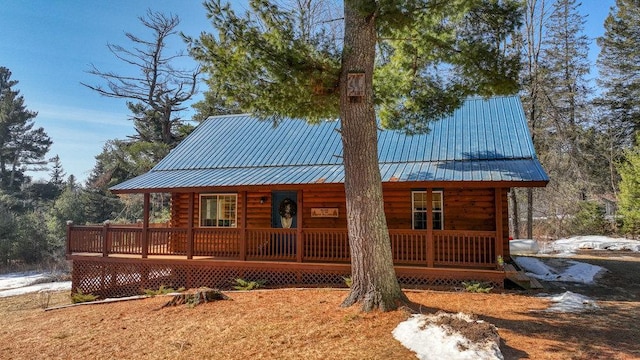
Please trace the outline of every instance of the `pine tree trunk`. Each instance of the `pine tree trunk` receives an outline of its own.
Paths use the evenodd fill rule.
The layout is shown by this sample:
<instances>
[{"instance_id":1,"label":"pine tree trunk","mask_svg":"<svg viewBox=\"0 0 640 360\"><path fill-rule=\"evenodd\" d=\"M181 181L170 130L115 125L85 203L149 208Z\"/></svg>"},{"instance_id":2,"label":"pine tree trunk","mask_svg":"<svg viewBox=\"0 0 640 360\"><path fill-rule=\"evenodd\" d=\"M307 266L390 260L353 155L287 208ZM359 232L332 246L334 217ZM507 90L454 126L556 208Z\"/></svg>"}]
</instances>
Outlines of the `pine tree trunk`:
<instances>
[{"instance_id":1,"label":"pine tree trunk","mask_svg":"<svg viewBox=\"0 0 640 360\"><path fill-rule=\"evenodd\" d=\"M513 187L509 193L512 222L511 221L513 232L513 236L516 240L520 238L520 230L519 215L517 197L516 191Z\"/></svg>"},{"instance_id":2,"label":"pine tree trunk","mask_svg":"<svg viewBox=\"0 0 640 360\"><path fill-rule=\"evenodd\" d=\"M345 33L341 79L341 106L342 134L345 175L345 187L349 240L351 249L352 284L350 293L341 305L348 306L361 302L363 311L377 309L387 311L396 309L400 303L408 302L398 283L394 269L389 236L384 209L377 148L377 128L373 97L372 75L374 66L376 37L375 26L375 15L356 10L362 7L363 1L345 1ZM350 72L365 73L365 96L361 98L347 97L347 79ZM372 0L369 8L376 8Z\"/></svg>"}]
</instances>

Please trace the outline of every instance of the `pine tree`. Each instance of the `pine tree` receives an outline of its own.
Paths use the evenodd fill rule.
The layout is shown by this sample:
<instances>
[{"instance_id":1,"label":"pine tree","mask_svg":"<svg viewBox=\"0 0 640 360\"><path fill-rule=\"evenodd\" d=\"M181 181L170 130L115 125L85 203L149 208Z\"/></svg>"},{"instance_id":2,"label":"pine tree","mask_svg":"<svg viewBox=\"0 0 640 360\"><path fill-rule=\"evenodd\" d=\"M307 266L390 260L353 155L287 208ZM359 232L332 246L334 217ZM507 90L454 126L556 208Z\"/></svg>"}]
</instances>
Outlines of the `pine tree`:
<instances>
[{"instance_id":1,"label":"pine tree","mask_svg":"<svg viewBox=\"0 0 640 360\"><path fill-rule=\"evenodd\" d=\"M198 39L189 39L192 55L202 63L211 90L236 104L243 110L274 121L287 117L305 119L311 122L340 118L345 170L345 190L352 265L352 286L344 306L360 303L365 311L375 309L390 310L407 300L400 289L395 274L382 199L382 190L377 153L377 131L376 110L383 126L408 132L427 132L429 122L454 110L470 94L490 95L517 91L516 80L519 60L506 45L519 21L518 1L398 1L344 0L343 35L336 34L328 26L336 20L304 12L312 6L283 8L267 0L250 1L251 12L238 17L229 5L213 0L204 3L217 35L203 33ZM314 26L308 20L315 19Z\"/></svg>"},{"instance_id":2,"label":"pine tree","mask_svg":"<svg viewBox=\"0 0 640 360\"><path fill-rule=\"evenodd\" d=\"M579 210L575 203L585 200L593 186L589 166L593 161L588 150L592 149L591 145L584 142L587 131L587 100L589 93L586 77L589 73L588 48L589 42L584 30L585 17L579 13L580 4L573 0L556 0L546 24L541 62L541 77L542 101L539 107L539 130L537 134L537 144L542 164L551 175L551 180L547 188L537 194L538 208L544 215L556 223L552 236L565 236L567 220Z\"/></svg>"},{"instance_id":3,"label":"pine tree","mask_svg":"<svg viewBox=\"0 0 640 360\"><path fill-rule=\"evenodd\" d=\"M14 87L18 82L11 79L11 71L4 67L0 67L0 187L12 191L17 191L26 179L24 172L28 170L40 170L45 163L44 158L52 142L42 127L34 127L34 119L38 113L26 109L24 99Z\"/></svg>"},{"instance_id":4,"label":"pine tree","mask_svg":"<svg viewBox=\"0 0 640 360\"><path fill-rule=\"evenodd\" d=\"M621 177L619 199L619 213L623 220L623 226L622 230L630 234L635 237L640 233L640 132L637 137L635 146L625 152L625 161L619 167L619 171Z\"/></svg>"},{"instance_id":5,"label":"pine tree","mask_svg":"<svg viewBox=\"0 0 640 360\"><path fill-rule=\"evenodd\" d=\"M597 61L600 75L598 79L598 84L604 91L596 103L604 108L607 113L605 127L613 129L617 129L623 132L623 138L620 147L626 147L634 141L636 131L640 131L640 9L637 0L616 0L616 6L612 8L604 23L605 31L604 35L597 40L601 49Z\"/></svg>"},{"instance_id":6,"label":"pine tree","mask_svg":"<svg viewBox=\"0 0 640 360\"><path fill-rule=\"evenodd\" d=\"M55 186L62 191L65 185L65 181L64 178L66 175L63 168L59 155L56 154L54 157L49 159L49 162L52 163L52 168L50 174L50 178L49 182Z\"/></svg>"},{"instance_id":7,"label":"pine tree","mask_svg":"<svg viewBox=\"0 0 640 360\"><path fill-rule=\"evenodd\" d=\"M150 41L130 33L124 34L133 44L131 49L111 44L107 45L115 57L136 68L138 75L125 75L102 71L93 66L89 73L98 76L106 82L106 86L82 84L106 97L128 99L127 106L131 112L137 134L134 139L148 142L161 143L174 147L181 139L178 135L183 122L178 115L184 108L183 103L189 100L196 92L196 87L199 70L182 70L172 65L183 54L165 55L167 40L176 35L180 20L177 16L164 14L149 10L145 17L139 17L140 22L153 33L153 37Z\"/></svg>"},{"instance_id":8,"label":"pine tree","mask_svg":"<svg viewBox=\"0 0 640 360\"><path fill-rule=\"evenodd\" d=\"M584 31L585 16L580 14L578 9L582 5L574 0L556 0L549 20L545 44L543 64L545 72L545 86L547 98L550 103L548 111L558 132L571 141L575 143L575 128L586 121L585 110L589 93L586 76L589 74L590 64L588 59L589 41Z\"/></svg>"}]
</instances>

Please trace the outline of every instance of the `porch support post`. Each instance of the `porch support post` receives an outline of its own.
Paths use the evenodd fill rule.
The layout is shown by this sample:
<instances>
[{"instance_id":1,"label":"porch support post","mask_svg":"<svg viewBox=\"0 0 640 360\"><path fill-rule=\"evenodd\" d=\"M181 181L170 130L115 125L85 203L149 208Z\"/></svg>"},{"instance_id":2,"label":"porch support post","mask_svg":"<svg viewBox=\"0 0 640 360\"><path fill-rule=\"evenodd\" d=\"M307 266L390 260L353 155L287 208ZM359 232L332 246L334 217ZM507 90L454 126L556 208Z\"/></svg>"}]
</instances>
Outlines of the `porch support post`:
<instances>
[{"instance_id":1,"label":"porch support post","mask_svg":"<svg viewBox=\"0 0 640 360\"><path fill-rule=\"evenodd\" d=\"M142 231L141 242L142 250L141 254L142 258L148 258L148 235L150 216L150 193L144 193L143 198L143 214Z\"/></svg>"},{"instance_id":2,"label":"porch support post","mask_svg":"<svg viewBox=\"0 0 640 360\"><path fill-rule=\"evenodd\" d=\"M495 200L495 206L496 226L496 230L495 234L496 238L496 242L495 246L496 252L496 258L492 259L493 263L497 263L497 255L504 257L503 240L503 209L502 198L503 188L494 188Z\"/></svg>"},{"instance_id":3,"label":"porch support post","mask_svg":"<svg viewBox=\"0 0 640 360\"><path fill-rule=\"evenodd\" d=\"M297 212L297 221L296 219L297 224L296 243L296 259L299 263L303 261L303 201L303 195L301 189L297 193L297 198L298 202L297 207L298 211Z\"/></svg>"},{"instance_id":4,"label":"porch support post","mask_svg":"<svg viewBox=\"0 0 640 360\"><path fill-rule=\"evenodd\" d=\"M108 257L110 248L111 248L110 243L109 228L110 222L111 221L107 220L104 222L103 231L103 257Z\"/></svg>"},{"instance_id":5,"label":"porch support post","mask_svg":"<svg viewBox=\"0 0 640 360\"><path fill-rule=\"evenodd\" d=\"M69 256L72 254L71 243L71 232L73 225L73 221L69 220L66 223L66 236L67 234L66 241L66 255Z\"/></svg>"},{"instance_id":6,"label":"porch support post","mask_svg":"<svg viewBox=\"0 0 640 360\"><path fill-rule=\"evenodd\" d=\"M433 232L433 208L432 193L432 189L428 189L426 192L426 201L427 215L426 213L427 221L427 267L434 267L434 260L435 256L434 252L435 250Z\"/></svg>"},{"instance_id":7,"label":"porch support post","mask_svg":"<svg viewBox=\"0 0 640 360\"><path fill-rule=\"evenodd\" d=\"M247 227L247 220L248 206L247 191L242 191L242 214L240 224L241 229L239 233L239 256L241 261L246 261L246 249Z\"/></svg>"},{"instance_id":8,"label":"porch support post","mask_svg":"<svg viewBox=\"0 0 640 360\"><path fill-rule=\"evenodd\" d=\"M186 239L187 241L187 259L193 259L194 238L193 233L194 211L194 197L195 193L189 193L188 218Z\"/></svg>"}]
</instances>

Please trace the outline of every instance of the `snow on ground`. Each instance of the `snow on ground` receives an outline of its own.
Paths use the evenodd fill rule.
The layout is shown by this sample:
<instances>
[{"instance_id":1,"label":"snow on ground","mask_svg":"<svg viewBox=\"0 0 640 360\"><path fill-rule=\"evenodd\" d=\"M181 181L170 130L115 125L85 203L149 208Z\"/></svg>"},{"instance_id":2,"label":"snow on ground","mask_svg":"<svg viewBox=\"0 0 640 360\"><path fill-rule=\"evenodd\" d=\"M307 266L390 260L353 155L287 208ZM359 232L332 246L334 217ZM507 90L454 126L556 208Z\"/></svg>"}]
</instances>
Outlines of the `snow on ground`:
<instances>
[{"instance_id":1,"label":"snow on ground","mask_svg":"<svg viewBox=\"0 0 640 360\"><path fill-rule=\"evenodd\" d=\"M553 304L552 306L544 310L546 312L566 312L573 313L582 312L586 310L596 310L599 308L595 301L585 296L568 291L562 294L554 296L544 296L544 298L548 298Z\"/></svg>"},{"instance_id":2,"label":"snow on ground","mask_svg":"<svg viewBox=\"0 0 640 360\"><path fill-rule=\"evenodd\" d=\"M530 276L547 281L572 282L592 284L598 274L607 270L601 267L577 261L570 260L566 261L566 265L558 268L552 267L546 264L539 259L530 256L558 254L558 257L570 257L580 249L609 250L623 250L635 252L640 252L640 241L599 236L577 236L539 245L535 240L521 239L510 241L510 250L512 255L527 255L514 257L517 264ZM415 352L417 357L422 360L435 359L503 359L502 355L496 344L496 351L491 348L475 348L459 334L450 335L443 327L428 323L424 315L415 315L399 324L393 332L393 336L406 347ZM543 298L548 298L552 304L545 312L568 312L572 313L599 309L595 301L583 295L568 291L561 294L554 295L544 294Z\"/></svg>"},{"instance_id":3,"label":"snow on ground","mask_svg":"<svg viewBox=\"0 0 640 360\"><path fill-rule=\"evenodd\" d=\"M515 261L520 268L524 270L527 275L539 279L547 281L574 282L579 283L589 284L593 283L596 275L607 270L602 267L581 262L568 260L569 267L562 269L556 269L547 265L537 258L533 257L514 257Z\"/></svg>"},{"instance_id":4,"label":"snow on ground","mask_svg":"<svg viewBox=\"0 0 640 360\"><path fill-rule=\"evenodd\" d=\"M441 359L460 360L484 360L503 359L499 346L499 335L484 342L473 342L457 332L438 324L440 318L447 316L460 319L472 324L477 321L463 313L449 314L443 312L433 315L417 314L402 322L392 332L394 337L410 350L414 351L420 360L437 360Z\"/></svg>"},{"instance_id":5,"label":"snow on ground","mask_svg":"<svg viewBox=\"0 0 640 360\"><path fill-rule=\"evenodd\" d=\"M47 279L53 279L57 277L57 274L53 273L47 273L31 271L32 272L27 272L4 274L0 275L0 298L3 297L19 295L35 292L45 291L71 290L71 282L67 281L59 282L47 281Z\"/></svg>"},{"instance_id":6,"label":"snow on ground","mask_svg":"<svg viewBox=\"0 0 640 360\"><path fill-rule=\"evenodd\" d=\"M37 292L46 291L56 291L71 290L71 281L64 281L60 282L54 282L44 283L17 288L5 290L0 291L0 298L4 297L20 295Z\"/></svg>"},{"instance_id":7,"label":"snow on ground","mask_svg":"<svg viewBox=\"0 0 640 360\"><path fill-rule=\"evenodd\" d=\"M469 341L459 334L448 331L441 326L430 323L425 315L415 315L398 325L393 334L403 345L415 352L420 360L435 359L503 359L498 346L499 338L495 343L477 344ZM577 236L539 245L536 241L526 239L509 241L512 255L543 255L558 254L562 257L570 256L580 249L609 250L621 250L640 252L640 241L599 236ZM568 266L561 268L553 268L534 257L514 257L518 265L526 271L528 275L547 281L575 282L588 284L593 283L594 279L604 268L572 260L567 262ZM42 283L44 279L51 278L52 274L28 272L0 275L0 297L11 296L41 291L71 290L71 281ZM544 295L554 304L544 311L553 312L576 312L598 309L596 302L585 296L570 292L556 295Z\"/></svg>"},{"instance_id":8,"label":"snow on ground","mask_svg":"<svg viewBox=\"0 0 640 360\"><path fill-rule=\"evenodd\" d=\"M582 249L595 250L627 251L640 252L640 241L621 238L614 238L603 236L575 236L575 237L560 239L550 243L550 246L544 248L544 253L554 252L564 254L574 254L578 250Z\"/></svg>"},{"instance_id":9,"label":"snow on ground","mask_svg":"<svg viewBox=\"0 0 640 360\"><path fill-rule=\"evenodd\" d=\"M542 254L551 255L556 254L563 257L571 256L579 250L626 251L635 252L640 252L640 241L621 238L614 238L603 236L576 236L565 238L546 243L539 243L534 240L528 239L518 239L510 241L510 250L513 255L523 255Z\"/></svg>"}]
</instances>

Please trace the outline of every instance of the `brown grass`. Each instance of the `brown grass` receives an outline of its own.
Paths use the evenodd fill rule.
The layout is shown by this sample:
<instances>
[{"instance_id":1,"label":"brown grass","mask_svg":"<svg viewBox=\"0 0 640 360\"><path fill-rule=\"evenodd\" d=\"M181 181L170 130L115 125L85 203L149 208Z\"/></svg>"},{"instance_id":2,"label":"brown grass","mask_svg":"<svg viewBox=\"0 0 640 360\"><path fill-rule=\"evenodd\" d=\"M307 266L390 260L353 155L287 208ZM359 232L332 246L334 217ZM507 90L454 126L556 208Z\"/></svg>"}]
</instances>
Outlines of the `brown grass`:
<instances>
[{"instance_id":1,"label":"brown grass","mask_svg":"<svg viewBox=\"0 0 640 360\"><path fill-rule=\"evenodd\" d=\"M208 303L195 307L182 306L159 309L169 298L160 297L106 304L80 306L44 312L41 308L38 293L0 299L0 359L62 358L67 359L294 359L416 359L413 354L392 337L391 331L409 315L406 311L361 313L358 308L340 308L339 304L347 294L344 290L319 289L305 290L280 289L248 292L226 292L233 300ZM473 314L497 326L502 341L501 349L506 359L640 359L640 327L640 302L599 301L600 310L584 314L555 314L532 311L546 308L549 301L530 295L510 292L485 294L437 291L407 291L408 297L426 312L447 311ZM57 293L52 296L49 307L69 303L68 293Z\"/></svg>"}]
</instances>

